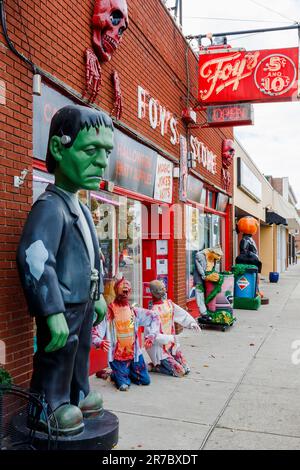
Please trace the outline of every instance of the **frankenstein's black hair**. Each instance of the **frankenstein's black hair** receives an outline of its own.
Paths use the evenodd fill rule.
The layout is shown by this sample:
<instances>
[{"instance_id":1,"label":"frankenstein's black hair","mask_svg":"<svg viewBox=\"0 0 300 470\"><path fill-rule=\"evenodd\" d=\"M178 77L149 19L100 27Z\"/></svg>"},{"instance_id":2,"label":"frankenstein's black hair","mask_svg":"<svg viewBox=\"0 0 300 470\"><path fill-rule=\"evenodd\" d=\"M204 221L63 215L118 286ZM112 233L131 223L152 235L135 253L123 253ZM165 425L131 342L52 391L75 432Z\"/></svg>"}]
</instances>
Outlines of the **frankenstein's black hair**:
<instances>
[{"instance_id":1,"label":"frankenstein's black hair","mask_svg":"<svg viewBox=\"0 0 300 470\"><path fill-rule=\"evenodd\" d=\"M50 142L52 137L55 136L62 137L63 135L71 137L71 141L64 146L69 149L73 144L79 132L85 128L88 130L92 127L95 128L103 127L110 128L113 132L113 123L111 118L105 113L92 108L76 105L68 105L56 112L51 121L46 158L46 166L49 173L54 174L57 163L50 150Z\"/></svg>"}]
</instances>

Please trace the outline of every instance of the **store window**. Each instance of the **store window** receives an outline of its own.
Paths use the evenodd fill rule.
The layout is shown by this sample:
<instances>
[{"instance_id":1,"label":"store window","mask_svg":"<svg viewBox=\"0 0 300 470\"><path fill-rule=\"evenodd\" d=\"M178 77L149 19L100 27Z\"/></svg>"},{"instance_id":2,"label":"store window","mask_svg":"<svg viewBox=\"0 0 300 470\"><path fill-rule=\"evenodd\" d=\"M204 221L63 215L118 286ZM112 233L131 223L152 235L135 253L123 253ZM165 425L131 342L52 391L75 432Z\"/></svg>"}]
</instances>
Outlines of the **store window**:
<instances>
[{"instance_id":1,"label":"store window","mask_svg":"<svg viewBox=\"0 0 300 470\"><path fill-rule=\"evenodd\" d=\"M223 240L224 236L223 232L224 228L223 218L217 215L207 213L203 213L200 209L187 205L186 208L186 228L187 226L186 235L186 290L187 298L190 298L192 293L193 285L194 262L197 251L218 245L224 246ZM220 270L222 265L217 265L215 269Z\"/></svg>"},{"instance_id":2,"label":"store window","mask_svg":"<svg viewBox=\"0 0 300 470\"><path fill-rule=\"evenodd\" d=\"M142 275L141 252L142 247L141 216L141 206L140 202L101 191L90 193L90 203L93 219L96 227L104 273L105 297L108 303L114 298L113 284L115 275L123 276L130 281L132 287L131 302L134 304L142 304Z\"/></svg>"},{"instance_id":3,"label":"store window","mask_svg":"<svg viewBox=\"0 0 300 470\"><path fill-rule=\"evenodd\" d=\"M37 200L40 195L44 192L46 188L49 183L54 183L54 176L50 174L38 170L34 170L33 173L33 203Z\"/></svg>"},{"instance_id":4,"label":"store window","mask_svg":"<svg viewBox=\"0 0 300 470\"><path fill-rule=\"evenodd\" d=\"M113 290L114 278L117 275L123 275L132 283L132 288L131 303L142 305L142 264L141 260L142 244L142 215L141 203L130 199L112 194L104 191L90 192L82 190L79 193L79 197L82 203L88 206L91 211L98 237L99 247L99 255L102 262L104 277L105 297L107 302L111 302L114 297L114 288ZM48 184L54 182L54 177L45 172L34 170L33 175L33 203L44 192Z\"/></svg>"}]
</instances>

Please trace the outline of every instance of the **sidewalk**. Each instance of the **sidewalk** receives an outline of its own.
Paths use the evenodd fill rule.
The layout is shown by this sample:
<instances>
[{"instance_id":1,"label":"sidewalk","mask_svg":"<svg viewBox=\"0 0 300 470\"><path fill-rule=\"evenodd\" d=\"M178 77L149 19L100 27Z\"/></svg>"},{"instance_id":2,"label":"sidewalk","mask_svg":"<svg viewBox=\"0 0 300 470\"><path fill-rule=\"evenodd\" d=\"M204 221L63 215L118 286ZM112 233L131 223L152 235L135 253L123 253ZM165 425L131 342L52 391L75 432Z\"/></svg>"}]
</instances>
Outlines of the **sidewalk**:
<instances>
[{"instance_id":1,"label":"sidewalk","mask_svg":"<svg viewBox=\"0 0 300 470\"><path fill-rule=\"evenodd\" d=\"M300 348L300 264L281 276L278 284L262 283L261 287L271 303L257 311L236 310L237 323L226 332L205 329L200 335L186 330L180 336L181 343L192 370L189 376L179 379L151 374L152 384L148 387L132 386L128 393L118 392L111 383L92 377L90 385L103 393L105 406L120 418L120 439L116 449L191 449L300 449L300 365L292 364L292 342L298 339Z\"/></svg>"}]
</instances>

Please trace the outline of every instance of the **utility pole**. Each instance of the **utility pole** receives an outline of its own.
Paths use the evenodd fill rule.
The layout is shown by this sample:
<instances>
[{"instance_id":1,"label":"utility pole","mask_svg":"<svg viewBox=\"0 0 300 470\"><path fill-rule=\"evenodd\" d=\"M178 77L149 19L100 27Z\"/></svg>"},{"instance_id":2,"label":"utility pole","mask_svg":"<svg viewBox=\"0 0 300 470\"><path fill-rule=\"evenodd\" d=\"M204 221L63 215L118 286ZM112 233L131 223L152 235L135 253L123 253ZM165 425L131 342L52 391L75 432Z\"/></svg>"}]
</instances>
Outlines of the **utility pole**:
<instances>
[{"instance_id":1,"label":"utility pole","mask_svg":"<svg viewBox=\"0 0 300 470\"><path fill-rule=\"evenodd\" d=\"M297 29L300 31L300 23L296 23L296 24L288 26L281 27L277 27L261 29L256 29L239 31L235 31L219 33L211 34L211 37L217 37L230 36L246 34L259 33L264 33L268 32L281 31ZM201 34L197 35L192 35L186 36L186 39L198 39L199 42L202 39L207 37L207 35L205 34Z\"/></svg>"},{"instance_id":2,"label":"utility pole","mask_svg":"<svg viewBox=\"0 0 300 470\"><path fill-rule=\"evenodd\" d=\"M169 10L173 12L174 12L174 17L177 23L179 23L180 27L181 25L182 27L183 17L182 0L176 0L175 5L174 7L170 7Z\"/></svg>"}]
</instances>

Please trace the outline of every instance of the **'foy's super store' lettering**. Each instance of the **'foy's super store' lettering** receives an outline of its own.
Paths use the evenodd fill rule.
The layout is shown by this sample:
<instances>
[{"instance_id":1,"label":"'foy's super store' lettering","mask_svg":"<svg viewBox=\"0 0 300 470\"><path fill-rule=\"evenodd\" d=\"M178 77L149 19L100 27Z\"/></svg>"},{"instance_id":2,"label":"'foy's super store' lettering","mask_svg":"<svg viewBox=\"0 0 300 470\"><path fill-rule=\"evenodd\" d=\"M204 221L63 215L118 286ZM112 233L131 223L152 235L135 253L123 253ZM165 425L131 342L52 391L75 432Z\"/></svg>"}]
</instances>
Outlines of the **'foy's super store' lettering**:
<instances>
[{"instance_id":1,"label":"'foy's super store' lettering","mask_svg":"<svg viewBox=\"0 0 300 470\"><path fill-rule=\"evenodd\" d=\"M174 146L179 144L178 121L173 114L160 104L158 100L151 96L150 93L141 86L138 86L138 118L142 120L144 119L148 119L150 125L154 130L159 129L162 136L167 136L170 131L171 134L170 141ZM216 155L207 148L202 142L197 139L197 137L191 136L190 141L190 149L192 153L193 159L201 165L208 171L213 174L217 173Z\"/></svg>"},{"instance_id":2,"label":"'foy's super store' lettering","mask_svg":"<svg viewBox=\"0 0 300 470\"><path fill-rule=\"evenodd\" d=\"M203 165L203 167L213 174L216 174L217 170L216 166L217 156L206 147L202 142L197 139L197 137L191 136L190 141L191 150L194 161L195 159L199 163Z\"/></svg>"}]
</instances>

